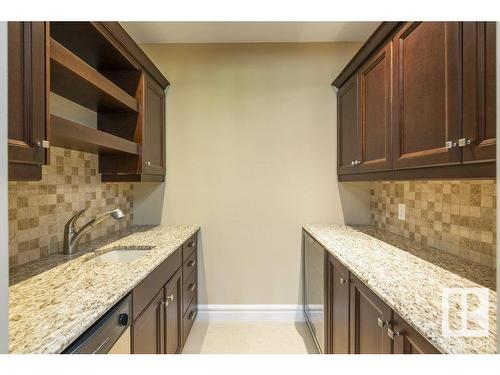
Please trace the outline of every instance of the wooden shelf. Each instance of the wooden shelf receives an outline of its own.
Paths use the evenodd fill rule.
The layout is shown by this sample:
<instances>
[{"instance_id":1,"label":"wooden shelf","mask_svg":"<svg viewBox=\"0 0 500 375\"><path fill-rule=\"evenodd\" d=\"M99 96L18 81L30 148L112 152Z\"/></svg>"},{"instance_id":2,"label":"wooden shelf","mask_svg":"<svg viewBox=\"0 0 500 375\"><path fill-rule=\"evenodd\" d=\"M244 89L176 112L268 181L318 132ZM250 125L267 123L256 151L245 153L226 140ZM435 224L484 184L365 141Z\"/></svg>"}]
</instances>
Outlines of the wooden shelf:
<instances>
[{"instance_id":1,"label":"wooden shelf","mask_svg":"<svg viewBox=\"0 0 500 375\"><path fill-rule=\"evenodd\" d=\"M115 174L101 173L101 178L102 182L165 182L165 175L139 174Z\"/></svg>"},{"instance_id":2,"label":"wooden shelf","mask_svg":"<svg viewBox=\"0 0 500 375\"><path fill-rule=\"evenodd\" d=\"M140 146L136 143L96 129L65 119L55 115L50 115L51 122L50 127L51 132L50 141L52 146L62 147L85 152L107 154L116 154L139 155L140 151Z\"/></svg>"},{"instance_id":3,"label":"wooden shelf","mask_svg":"<svg viewBox=\"0 0 500 375\"><path fill-rule=\"evenodd\" d=\"M98 112L138 112L139 106L137 100L119 87L77 56L53 39L50 39L50 59L51 91L92 110Z\"/></svg>"},{"instance_id":4,"label":"wooden shelf","mask_svg":"<svg viewBox=\"0 0 500 375\"><path fill-rule=\"evenodd\" d=\"M104 29L99 23L91 22L72 22L59 21L55 22L50 22L50 36L56 41L74 53L96 70L101 71L111 70L112 71L127 71L140 70L140 68L128 55L124 48L120 48L110 35Z\"/></svg>"}]
</instances>

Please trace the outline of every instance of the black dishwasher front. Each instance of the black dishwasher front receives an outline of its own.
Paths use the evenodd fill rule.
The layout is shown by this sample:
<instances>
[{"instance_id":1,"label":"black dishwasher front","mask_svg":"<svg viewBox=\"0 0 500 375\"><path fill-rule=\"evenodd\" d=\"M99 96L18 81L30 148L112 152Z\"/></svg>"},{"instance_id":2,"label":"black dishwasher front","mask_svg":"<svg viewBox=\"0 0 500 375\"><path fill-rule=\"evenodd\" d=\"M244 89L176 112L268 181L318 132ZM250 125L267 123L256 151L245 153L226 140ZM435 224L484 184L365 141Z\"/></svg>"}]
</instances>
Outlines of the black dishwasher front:
<instances>
[{"instance_id":1,"label":"black dishwasher front","mask_svg":"<svg viewBox=\"0 0 500 375\"><path fill-rule=\"evenodd\" d=\"M320 353L325 353L326 345L325 324L326 320L325 315L325 261L326 253L323 247L308 234L304 232L303 239L303 286L304 312L305 318Z\"/></svg>"},{"instance_id":2,"label":"black dishwasher front","mask_svg":"<svg viewBox=\"0 0 500 375\"><path fill-rule=\"evenodd\" d=\"M106 313L84 333L62 352L65 354L104 354L108 353L119 339L123 335L129 330L131 311L131 297L128 295L119 302Z\"/></svg>"}]
</instances>

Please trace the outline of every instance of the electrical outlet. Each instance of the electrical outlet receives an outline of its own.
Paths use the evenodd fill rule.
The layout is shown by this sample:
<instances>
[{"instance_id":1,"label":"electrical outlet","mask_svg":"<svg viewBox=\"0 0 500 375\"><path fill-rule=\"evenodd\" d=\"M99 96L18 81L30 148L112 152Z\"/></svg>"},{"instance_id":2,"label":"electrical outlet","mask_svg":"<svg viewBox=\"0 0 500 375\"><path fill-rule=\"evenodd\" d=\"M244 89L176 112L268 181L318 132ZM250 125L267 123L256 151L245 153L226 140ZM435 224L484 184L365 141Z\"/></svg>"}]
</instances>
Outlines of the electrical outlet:
<instances>
[{"instance_id":1,"label":"electrical outlet","mask_svg":"<svg viewBox=\"0 0 500 375\"><path fill-rule=\"evenodd\" d=\"M405 214L406 208L405 204L399 203L398 206L398 219L404 221L405 219Z\"/></svg>"}]
</instances>

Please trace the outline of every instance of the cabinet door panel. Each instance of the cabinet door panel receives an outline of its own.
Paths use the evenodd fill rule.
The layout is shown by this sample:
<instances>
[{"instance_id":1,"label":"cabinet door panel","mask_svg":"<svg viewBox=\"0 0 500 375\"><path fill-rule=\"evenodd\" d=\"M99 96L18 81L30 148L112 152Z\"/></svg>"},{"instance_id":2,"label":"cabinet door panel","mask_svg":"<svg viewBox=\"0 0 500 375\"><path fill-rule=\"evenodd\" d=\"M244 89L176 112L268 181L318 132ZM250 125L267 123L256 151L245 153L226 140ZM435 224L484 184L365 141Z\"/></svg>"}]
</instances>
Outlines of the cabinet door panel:
<instances>
[{"instance_id":1,"label":"cabinet door panel","mask_svg":"<svg viewBox=\"0 0 500 375\"><path fill-rule=\"evenodd\" d=\"M394 354L439 354L439 351L396 313L394 313L394 330L397 334L394 338Z\"/></svg>"},{"instance_id":2,"label":"cabinet door panel","mask_svg":"<svg viewBox=\"0 0 500 375\"><path fill-rule=\"evenodd\" d=\"M45 163L46 157L45 149L36 144L46 139L46 122L45 53L46 39L45 22L8 22L8 89L9 97L8 110L9 178L14 179L36 180L41 178L41 165Z\"/></svg>"},{"instance_id":3,"label":"cabinet door panel","mask_svg":"<svg viewBox=\"0 0 500 375\"><path fill-rule=\"evenodd\" d=\"M165 354L173 354L180 353L182 345L182 308L181 291L182 285L181 270L178 270L165 286L165 299L166 303L165 312Z\"/></svg>"},{"instance_id":4,"label":"cabinet door panel","mask_svg":"<svg viewBox=\"0 0 500 375\"><path fill-rule=\"evenodd\" d=\"M373 56L361 70L359 74L360 98L360 112L361 144L361 164L359 167L359 172L365 172L386 170L391 168L391 79L391 66L392 44L390 42Z\"/></svg>"},{"instance_id":5,"label":"cabinet door panel","mask_svg":"<svg viewBox=\"0 0 500 375\"><path fill-rule=\"evenodd\" d=\"M496 35L496 22L464 22L463 27L463 93L464 97L463 104L463 120L464 132L463 137L471 141L470 145L463 146L463 159L464 163L495 160L496 156Z\"/></svg>"},{"instance_id":6,"label":"cabinet door panel","mask_svg":"<svg viewBox=\"0 0 500 375\"><path fill-rule=\"evenodd\" d=\"M358 115L358 94L357 77L354 76L339 89L337 102L338 118L338 129L337 133L338 139L338 174L348 174L353 173L357 170L357 166L351 163L360 159L360 145Z\"/></svg>"},{"instance_id":7,"label":"cabinet door panel","mask_svg":"<svg viewBox=\"0 0 500 375\"><path fill-rule=\"evenodd\" d=\"M330 255L329 258L329 275L331 295L330 294L331 302L329 306L331 317L329 330L331 347L329 352L333 354L349 354L349 272L340 262Z\"/></svg>"},{"instance_id":8,"label":"cabinet door panel","mask_svg":"<svg viewBox=\"0 0 500 375\"><path fill-rule=\"evenodd\" d=\"M393 40L395 54L394 59L393 132L394 165L396 169L436 165L459 164L461 155L458 147L448 149L445 145L447 141L457 141L460 135L461 92L460 67L460 25L456 22L412 22L406 24L396 35Z\"/></svg>"},{"instance_id":9,"label":"cabinet door panel","mask_svg":"<svg viewBox=\"0 0 500 375\"><path fill-rule=\"evenodd\" d=\"M392 342L387 333L387 326L392 324L392 309L387 305L359 280L351 275L350 292L350 354L392 354ZM385 323L380 327L379 320Z\"/></svg>"},{"instance_id":10,"label":"cabinet door panel","mask_svg":"<svg viewBox=\"0 0 500 375\"><path fill-rule=\"evenodd\" d=\"M144 98L144 128L143 153L143 173L148 174L156 174L163 175L165 162L164 148L165 106L165 94L161 87L148 77L145 77Z\"/></svg>"},{"instance_id":11,"label":"cabinet door panel","mask_svg":"<svg viewBox=\"0 0 500 375\"><path fill-rule=\"evenodd\" d=\"M163 353L164 331L164 314L162 304L164 300L164 291L163 287L154 298L150 304L135 322L132 327L133 341L133 354L159 354Z\"/></svg>"}]
</instances>

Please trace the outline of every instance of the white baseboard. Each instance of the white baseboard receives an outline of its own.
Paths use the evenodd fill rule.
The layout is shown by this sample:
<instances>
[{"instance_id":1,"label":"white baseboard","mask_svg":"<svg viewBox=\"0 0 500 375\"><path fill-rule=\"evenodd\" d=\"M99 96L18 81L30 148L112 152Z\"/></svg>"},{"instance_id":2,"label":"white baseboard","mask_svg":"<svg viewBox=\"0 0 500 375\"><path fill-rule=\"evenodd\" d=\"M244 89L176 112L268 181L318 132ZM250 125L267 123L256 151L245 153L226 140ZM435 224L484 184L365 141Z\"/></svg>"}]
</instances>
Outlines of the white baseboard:
<instances>
[{"instance_id":1,"label":"white baseboard","mask_svg":"<svg viewBox=\"0 0 500 375\"><path fill-rule=\"evenodd\" d=\"M221 322L225 321L232 322L303 322L304 320L302 305L268 304L251 305L243 304L230 305L228 304L206 304L204 305L198 305L198 315L197 319L201 321L216 321Z\"/></svg>"}]
</instances>

